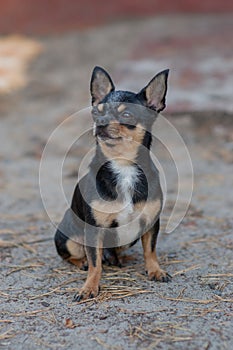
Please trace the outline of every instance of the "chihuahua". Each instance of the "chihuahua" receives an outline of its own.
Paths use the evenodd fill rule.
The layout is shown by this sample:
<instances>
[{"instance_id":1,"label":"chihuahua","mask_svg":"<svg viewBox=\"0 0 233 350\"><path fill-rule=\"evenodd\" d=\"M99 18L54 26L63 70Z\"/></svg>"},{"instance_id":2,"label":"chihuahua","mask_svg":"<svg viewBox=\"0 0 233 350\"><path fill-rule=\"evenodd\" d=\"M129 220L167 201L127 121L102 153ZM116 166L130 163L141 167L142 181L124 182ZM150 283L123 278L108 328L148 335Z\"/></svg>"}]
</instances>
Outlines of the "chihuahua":
<instances>
[{"instance_id":1,"label":"chihuahua","mask_svg":"<svg viewBox=\"0 0 233 350\"><path fill-rule=\"evenodd\" d=\"M103 261L109 264L121 265L119 254L123 248L130 247L141 238L144 256L145 266L149 279L164 282L171 281L171 276L160 268L156 254L156 243L160 225L160 216L163 203L163 197L159 179L159 174L150 154L152 126L159 112L165 108L165 102L169 69L159 73L138 93L116 90L112 80L108 73L102 67L95 67L92 74L90 85L92 101L93 134L96 141L95 155L91 161L88 172L78 183L74 192L71 207L67 211L55 234L55 244L59 255L64 259L83 268L88 265L88 272L86 281L81 289L74 295L74 301L79 301L98 296Z\"/></svg>"}]
</instances>

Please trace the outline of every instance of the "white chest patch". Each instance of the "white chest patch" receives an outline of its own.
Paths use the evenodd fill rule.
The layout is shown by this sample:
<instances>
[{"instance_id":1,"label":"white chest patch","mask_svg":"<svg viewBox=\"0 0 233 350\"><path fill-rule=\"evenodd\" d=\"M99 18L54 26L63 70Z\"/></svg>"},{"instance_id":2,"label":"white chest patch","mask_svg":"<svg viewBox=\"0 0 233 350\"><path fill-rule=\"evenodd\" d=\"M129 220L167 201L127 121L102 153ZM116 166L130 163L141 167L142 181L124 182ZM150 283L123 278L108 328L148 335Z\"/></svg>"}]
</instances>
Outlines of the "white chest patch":
<instances>
[{"instance_id":1,"label":"white chest patch","mask_svg":"<svg viewBox=\"0 0 233 350\"><path fill-rule=\"evenodd\" d=\"M123 210L120 211L117 216L118 227L117 230L119 241L119 245L122 246L128 244L132 242L137 238L140 227L138 220L134 221L135 217L139 214L134 211L134 207L132 199L134 189L138 179L138 172L136 167L132 165L120 165L115 161L111 162L112 169L117 176L117 186L118 198L123 204Z\"/></svg>"},{"instance_id":2,"label":"white chest patch","mask_svg":"<svg viewBox=\"0 0 233 350\"><path fill-rule=\"evenodd\" d=\"M116 161L111 161L111 166L113 171L117 176L117 186L118 196L120 196L120 200L122 197L125 202L126 198L132 202L132 195L135 185L137 181L138 172L136 167L132 165L118 165Z\"/></svg>"}]
</instances>

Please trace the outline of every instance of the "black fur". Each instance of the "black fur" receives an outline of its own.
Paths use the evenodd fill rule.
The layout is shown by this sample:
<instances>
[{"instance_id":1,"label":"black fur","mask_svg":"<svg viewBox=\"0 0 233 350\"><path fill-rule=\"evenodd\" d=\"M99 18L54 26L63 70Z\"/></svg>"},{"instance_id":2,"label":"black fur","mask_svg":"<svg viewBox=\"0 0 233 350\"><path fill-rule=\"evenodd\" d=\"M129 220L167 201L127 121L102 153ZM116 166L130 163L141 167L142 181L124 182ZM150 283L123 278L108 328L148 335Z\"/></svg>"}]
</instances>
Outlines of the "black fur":
<instances>
[{"instance_id":1,"label":"black fur","mask_svg":"<svg viewBox=\"0 0 233 350\"><path fill-rule=\"evenodd\" d=\"M154 251L156 246L157 238L159 233L160 225L160 219L158 219L155 224L153 228L153 232L151 242L151 251Z\"/></svg>"},{"instance_id":2,"label":"black fur","mask_svg":"<svg viewBox=\"0 0 233 350\"><path fill-rule=\"evenodd\" d=\"M58 253L62 258L66 260L67 259L71 256L69 252L66 247L66 242L67 242L69 238L58 229L56 232L54 239L55 241L55 245Z\"/></svg>"}]
</instances>

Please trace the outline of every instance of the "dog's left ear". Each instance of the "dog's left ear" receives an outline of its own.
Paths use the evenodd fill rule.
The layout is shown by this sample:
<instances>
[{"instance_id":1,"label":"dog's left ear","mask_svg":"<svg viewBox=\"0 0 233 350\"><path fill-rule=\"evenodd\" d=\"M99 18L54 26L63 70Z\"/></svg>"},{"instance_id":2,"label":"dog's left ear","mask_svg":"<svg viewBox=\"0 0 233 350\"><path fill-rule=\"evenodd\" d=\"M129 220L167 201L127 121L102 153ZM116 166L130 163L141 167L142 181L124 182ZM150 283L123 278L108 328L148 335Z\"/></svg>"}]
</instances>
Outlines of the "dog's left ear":
<instances>
[{"instance_id":1,"label":"dog's left ear","mask_svg":"<svg viewBox=\"0 0 233 350\"><path fill-rule=\"evenodd\" d=\"M169 72L169 68L159 73L149 82L147 86L142 89L138 94L138 98L144 100L145 104L150 108L154 110L159 113L161 111L166 107L165 100L166 102L167 82Z\"/></svg>"},{"instance_id":2,"label":"dog's left ear","mask_svg":"<svg viewBox=\"0 0 233 350\"><path fill-rule=\"evenodd\" d=\"M92 105L96 105L103 100L105 96L106 96L112 91L116 88L115 87L110 76L109 75L103 68L96 66L93 71L91 79L90 88L90 90L92 98Z\"/></svg>"}]
</instances>

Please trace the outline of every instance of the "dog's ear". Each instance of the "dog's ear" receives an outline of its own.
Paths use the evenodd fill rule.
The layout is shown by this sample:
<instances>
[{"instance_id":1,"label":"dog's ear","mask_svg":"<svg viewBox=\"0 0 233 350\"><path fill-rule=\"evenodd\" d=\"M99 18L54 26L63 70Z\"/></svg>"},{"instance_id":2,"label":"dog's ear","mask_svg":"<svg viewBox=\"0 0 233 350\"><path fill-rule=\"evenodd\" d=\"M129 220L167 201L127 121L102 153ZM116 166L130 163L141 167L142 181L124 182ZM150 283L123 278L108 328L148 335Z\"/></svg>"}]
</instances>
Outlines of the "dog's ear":
<instances>
[{"instance_id":1,"label":"dog's ear","mask_svg":"<svg viewBox=\"0 0 233 350\"><path fill-rule=\"evenodd\" d=\"M166 106L165 102L167 89L167 82L169 71L168 69L159 73L149 82L147 86L142 89L137 96L142 100L143 100L148 107L158 112L162 111Z\"/></svg>"},{"instance_id":2,"label":"dog's ear","mask_svg":"<svg viewBox=\"0 0 233 350\"><path fill-rule=\"evenodd\" d=\"M115 87L110 76L109 75L103 68L96 66L93 71L91 79L90 88L92 99L92 105L96 105L103 100L105 96L115 89Z\"/></svg>"}]
</instances>

